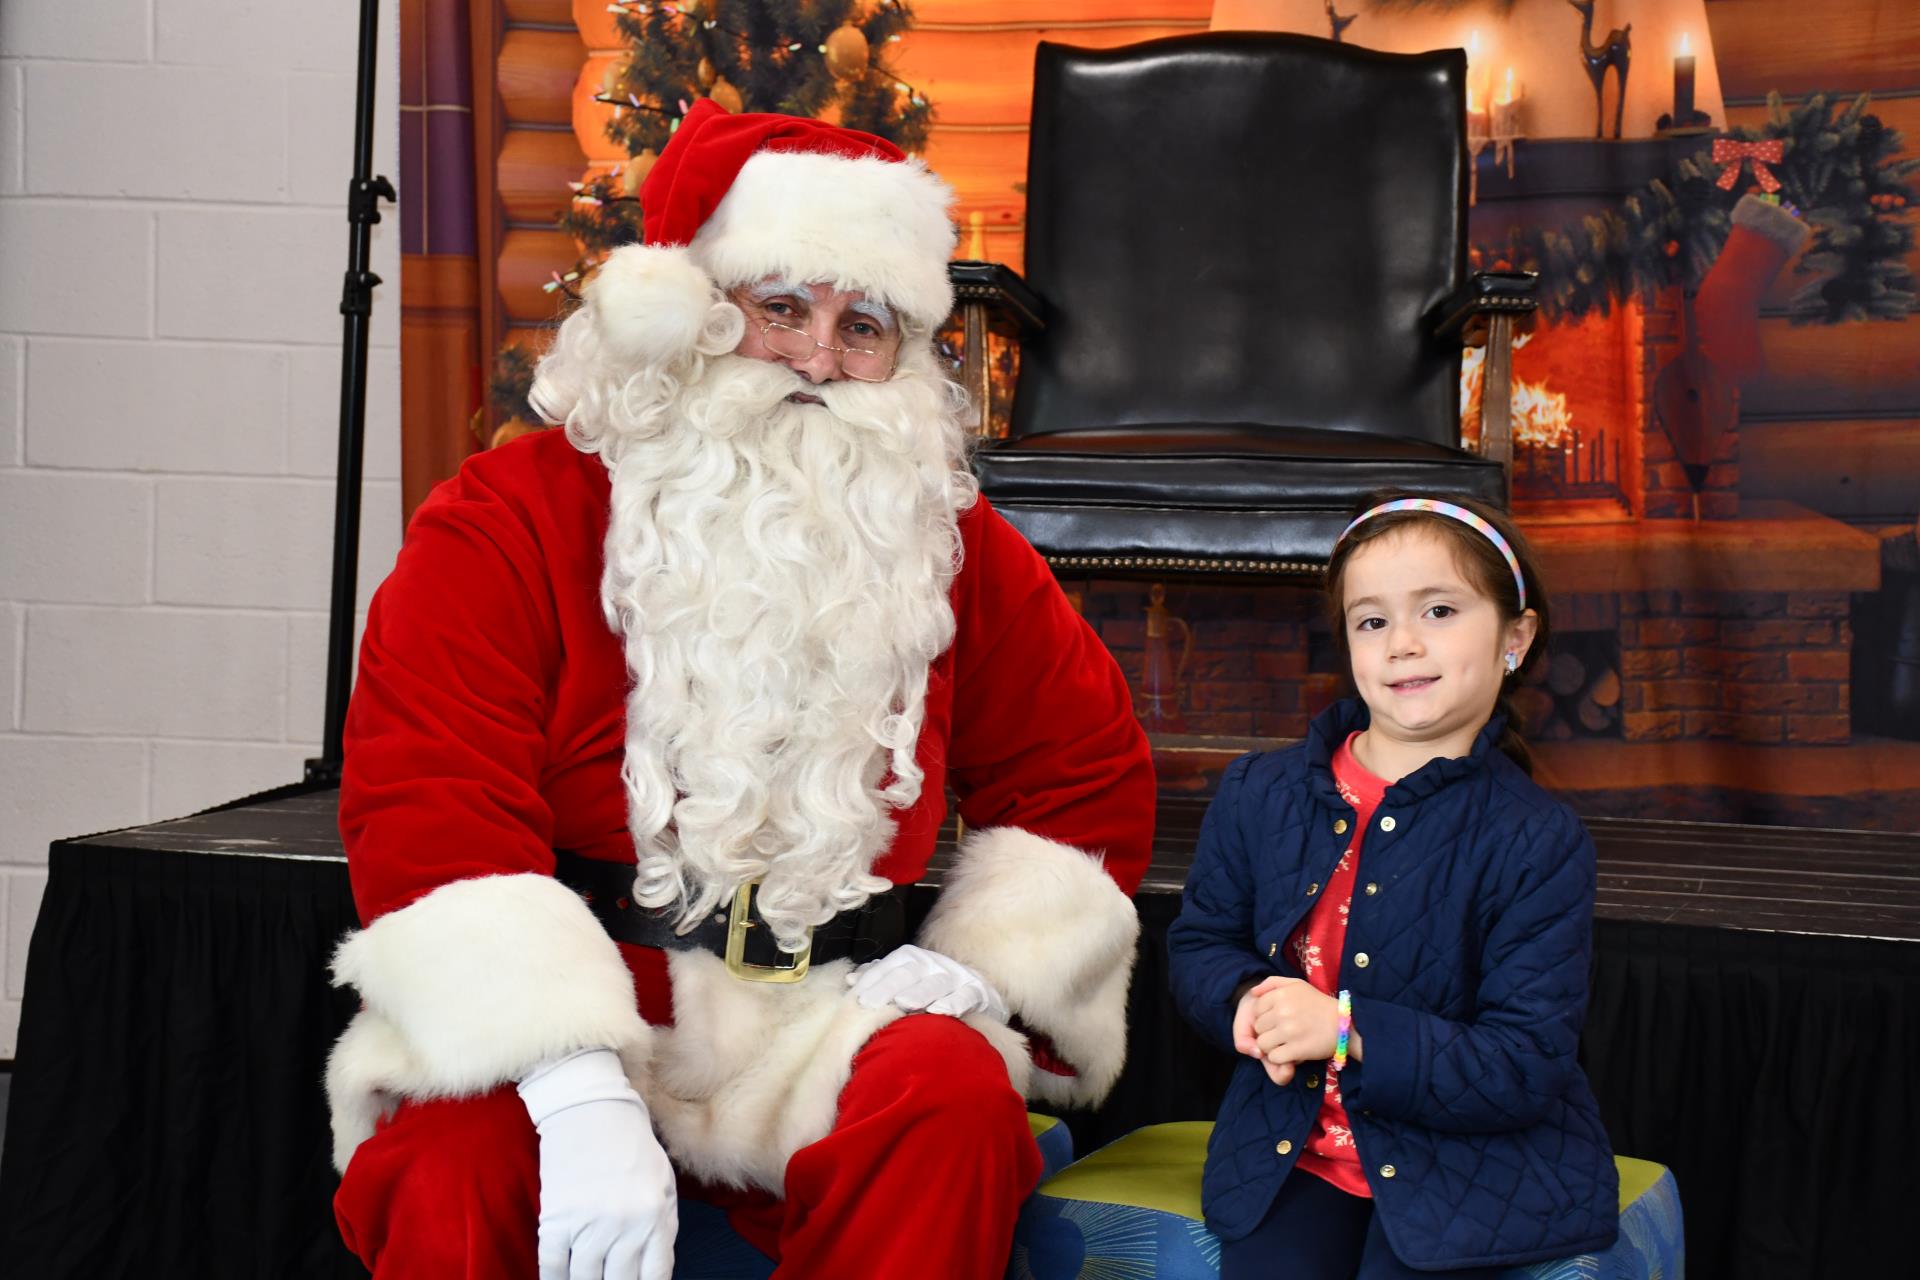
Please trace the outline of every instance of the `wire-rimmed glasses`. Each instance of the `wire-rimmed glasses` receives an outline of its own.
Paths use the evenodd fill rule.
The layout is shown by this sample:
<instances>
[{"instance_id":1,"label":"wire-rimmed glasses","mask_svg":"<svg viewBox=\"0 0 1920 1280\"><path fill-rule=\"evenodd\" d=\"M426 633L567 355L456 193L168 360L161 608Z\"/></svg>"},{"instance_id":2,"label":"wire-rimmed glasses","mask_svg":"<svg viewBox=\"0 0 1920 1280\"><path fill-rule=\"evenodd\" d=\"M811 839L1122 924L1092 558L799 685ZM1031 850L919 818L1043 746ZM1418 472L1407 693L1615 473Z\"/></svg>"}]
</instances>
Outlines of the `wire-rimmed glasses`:
<instances>
[{"instance_id":1,"label":"wire-rimmed glasses","mask_svg":"<svg viewBox=\"0 0 1920 1280\"><path fill-rule=\"evenodd\" d=\"M806 332L775 320L763 320L759 327L762 339L768 350L783 359L804 361L812 358L815 349L825 349L837 354L842 374L853 380L876 383L888 381L894 371L899 340L887 340L874 350L819 342Z\"/></svg>"}]
</instances>

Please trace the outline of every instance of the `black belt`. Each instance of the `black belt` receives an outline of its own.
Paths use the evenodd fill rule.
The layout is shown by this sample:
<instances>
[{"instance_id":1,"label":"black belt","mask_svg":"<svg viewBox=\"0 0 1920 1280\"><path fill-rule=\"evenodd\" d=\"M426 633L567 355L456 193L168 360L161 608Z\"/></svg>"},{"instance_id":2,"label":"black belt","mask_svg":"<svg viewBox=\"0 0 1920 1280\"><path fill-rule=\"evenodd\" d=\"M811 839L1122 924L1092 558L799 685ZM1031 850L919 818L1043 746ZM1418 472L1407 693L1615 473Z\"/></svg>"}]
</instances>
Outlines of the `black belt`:
<instances>
[{"instance_id":1,"label":"black belt","mask_svg":"<svg viewBox=\"0 0 1920 1280\"><path fill-rule=\"evenodd\" d=\"M739 889L728 909L711 914L683 934L674 930L678 912L643 907L631 900L635 864L595 859L562 850L556 852L556 878L581 896L610 936L618 942L677 951L704 951L722 958L733 975L748 981L792 982L804 977L811 964L853 958L858 964L885 954L902 945L906 938L905 885L875 896L858 908L842 912L810 931L810 947L798 953L782 952L757 908L757 880Z\"/></svg>"}]
</instances>

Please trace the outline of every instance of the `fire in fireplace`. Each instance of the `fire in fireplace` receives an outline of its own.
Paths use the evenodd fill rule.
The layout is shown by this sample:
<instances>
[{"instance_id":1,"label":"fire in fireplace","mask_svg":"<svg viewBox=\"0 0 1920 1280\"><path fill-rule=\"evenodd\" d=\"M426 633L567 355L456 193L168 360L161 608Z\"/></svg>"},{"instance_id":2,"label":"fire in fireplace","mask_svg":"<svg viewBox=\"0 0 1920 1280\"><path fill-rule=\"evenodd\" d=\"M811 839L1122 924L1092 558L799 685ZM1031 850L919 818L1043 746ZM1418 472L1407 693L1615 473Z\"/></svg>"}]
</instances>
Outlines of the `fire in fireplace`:
<instances>
[{"instance_id":1,"label":"fire in fireplace","mask_svg":"<svg viewBox=\"0 0 1920 1280\"><path fill-rule=\"evenodd\" d=\"M1515 339L1512 376L1513 486L1515 510L1533 521L1613 521L1631 517L1634 511L1645 417L1644 317L1637 303L1605 315L1593 314L1577 322L1547 323ZM1468 448L1477 444L1484 371L1484 348L1466 351L1461 374L1462 438Z\"/></svg>"}]
</instances>

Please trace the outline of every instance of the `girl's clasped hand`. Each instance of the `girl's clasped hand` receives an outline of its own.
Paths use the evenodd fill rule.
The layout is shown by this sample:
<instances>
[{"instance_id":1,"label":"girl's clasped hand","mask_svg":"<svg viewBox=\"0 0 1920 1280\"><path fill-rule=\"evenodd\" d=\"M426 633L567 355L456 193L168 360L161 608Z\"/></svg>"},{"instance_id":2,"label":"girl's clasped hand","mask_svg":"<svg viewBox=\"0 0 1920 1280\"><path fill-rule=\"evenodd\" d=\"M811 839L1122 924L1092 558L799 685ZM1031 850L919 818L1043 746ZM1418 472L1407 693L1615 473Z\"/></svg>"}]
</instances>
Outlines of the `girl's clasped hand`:
<instances>
[{"instance_id":1,"label":"girl's clasped hand","mask_svg":"<svg viewBox=\"0 0 1920 1280\"><path fill-rule=\"evenodd\" d=\"M1233 1028L1235 1050L1260 1060L1269 1079L1281 1087L1290 1083L1299 1064L1333 1058L1338 1037L1339 1001L1302 980L1272 975L1249 989L1239 1000ZM1348 1055L1358 1058L1358 1036L1350 1039Z\"/></svg>"}]
</instances>

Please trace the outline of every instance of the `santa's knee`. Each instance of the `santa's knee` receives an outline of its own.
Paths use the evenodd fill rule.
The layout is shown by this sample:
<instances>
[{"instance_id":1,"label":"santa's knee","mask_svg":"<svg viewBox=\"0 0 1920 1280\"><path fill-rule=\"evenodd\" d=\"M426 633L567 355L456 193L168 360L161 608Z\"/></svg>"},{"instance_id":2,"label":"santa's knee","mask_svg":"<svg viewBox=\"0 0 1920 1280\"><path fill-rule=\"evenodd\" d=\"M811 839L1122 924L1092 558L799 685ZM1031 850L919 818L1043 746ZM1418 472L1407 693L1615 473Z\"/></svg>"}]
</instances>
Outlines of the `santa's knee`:
<instances>
[{"instance_id":1,"label":"santa's knee","mask_svg":"<svg viewBox=\"0 0 1920 1280\"><path fill-rule=\"evenodd\" d=\"M913 1136L919 1140L944 1143L965 1139L957 1144L982 1152L991 1147L1025 1148L1033 1144L1024 1101L1010 1082L1005 1062L987 1038L957 1018L922 1014L901 1019L880 1034L891 1039L886 1059L901 1101L914 1115Z\"/></svg>"},{"instance_id":2,"label":"santa's knee","mask_svg":"<svg viewBox=\"0 0 1920 1280\"><path fill-rule=\"evenodd\" d=\"M531 1273L535 1250L539 1190L537 1137L516 1091L506 1088L473 1098L406 1103L353 1153L335 1200L336 1216L345 1242L377 1276L481 1276Z\"/></svg>"}]
</instances>

